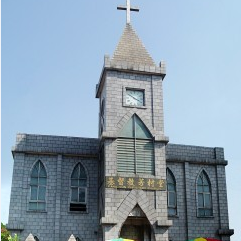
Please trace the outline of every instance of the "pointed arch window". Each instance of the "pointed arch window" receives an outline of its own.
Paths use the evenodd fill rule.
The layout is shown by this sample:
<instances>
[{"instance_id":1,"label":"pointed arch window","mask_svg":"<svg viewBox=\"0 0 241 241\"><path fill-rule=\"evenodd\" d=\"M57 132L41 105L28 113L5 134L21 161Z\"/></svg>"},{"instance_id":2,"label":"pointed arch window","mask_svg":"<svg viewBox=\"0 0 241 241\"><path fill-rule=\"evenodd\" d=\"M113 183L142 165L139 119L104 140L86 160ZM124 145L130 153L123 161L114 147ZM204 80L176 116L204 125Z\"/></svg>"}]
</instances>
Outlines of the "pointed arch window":
<instances>
[{"instance_id":1,"label":"pointed arch window","mask_svg":"<svg viewBox=\"0 0 241 241\"><path fill-rule=\"evenodd\" d=\"M176 182L175 178L173 174L169 168L167 168L167 199L168 211L168 215L173 216L173 215L177 215L177 203L176 186Z\"/></svg>"},{"instance_id":2,"label":"pointed arch window","mask_svg":"<svg viewBox=\"0 0 241 241\"><path fill-rule=\"evenodd\" d=\"M37 236L34 236L34 240L36 241L40 241L39 240Z\"/></svg>"},{"instance_id":3,"label":"pointed arch window","mask_svg":"<svg viewBox=\"0 0 241 241\"><path fill-rule=\"evenodd\" d=\"M130 173L139 174L141 173L154 175L154 141L152 136L149 131L141 120L137 115L133 115L132 117L126 124L120 133L119 137L117 140L117 173Z\"/></svg>"},{"instance_id":4,"label":"pointed arch window","mask_svg":"<svg viewBox=\"0 0 241 241\"><path fill-rule=\"evenodd\" d=\"M211 185L208 176L205 172L206 171L202 171L199 176L197 182L197 196L198 202L197 200L198 206L198 216L202 217L211 216L213 215L212 204L211 189Z\"/></svg>"},{"instance_id":5,"label":"pointed arch window","mask_svg":"<svg viewBox=\"0 0 241 241\"><path fill-rule=\"evenodd\" d=\"M87 193L87 176L84 168L81 163L78 163L74 169L71 176L71 194L70 211L86 211Z\"/></svg>"},{"instance_id":6,"label":"pointed arch window","mask_svg":"<svg viewBox=\"0 0 241 241\"><path fill-rule=\"evenodd\" d=\"M31 172L30 179L30 195L29 206L29 210L34 211L45 211L46 207L46 196L47 178L47 174L44 166L42 162L40 161L38 161L34 166Z\"/></svg>"}]
</instances>

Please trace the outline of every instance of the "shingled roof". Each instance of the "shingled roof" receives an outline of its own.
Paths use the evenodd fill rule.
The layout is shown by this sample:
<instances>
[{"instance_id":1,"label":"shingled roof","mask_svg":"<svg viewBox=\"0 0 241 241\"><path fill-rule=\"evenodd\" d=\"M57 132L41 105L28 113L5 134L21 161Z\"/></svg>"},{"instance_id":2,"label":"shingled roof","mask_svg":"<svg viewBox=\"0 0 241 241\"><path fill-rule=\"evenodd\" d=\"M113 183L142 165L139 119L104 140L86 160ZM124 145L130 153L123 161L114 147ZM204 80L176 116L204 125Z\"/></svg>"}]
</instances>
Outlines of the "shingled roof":
<instances>
[{"instance_id":1,"label":"shingled roof","mask_svg":"<svg viewBox=\"0 0 241 241\"><path fill-rule=\"evenodd\" d=\"M155 64L152 58L144 46L134 30L131 25L132 24L126 24L126 26L118 44L115 51L113 56L112 61L117 62L123 62L132 63L151 66L155 66Z\"/></svg>"}]
</instances>

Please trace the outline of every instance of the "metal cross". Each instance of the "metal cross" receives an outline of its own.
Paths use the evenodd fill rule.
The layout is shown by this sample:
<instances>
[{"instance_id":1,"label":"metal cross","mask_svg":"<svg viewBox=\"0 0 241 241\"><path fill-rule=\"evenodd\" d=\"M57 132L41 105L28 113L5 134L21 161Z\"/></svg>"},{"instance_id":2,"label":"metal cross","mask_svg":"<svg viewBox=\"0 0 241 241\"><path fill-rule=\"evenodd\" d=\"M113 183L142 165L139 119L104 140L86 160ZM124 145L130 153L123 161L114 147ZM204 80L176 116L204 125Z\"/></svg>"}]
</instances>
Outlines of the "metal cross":
<instances>
[{"instance_id":1,"label":"metal cross","mask_svg":"<svg viewBox=\"0 0 241 241\"><path fill-rule=\"evenodd\" d=\"M137 7L131 7L130 2L130 0L126 0L126 6L118 6L117 9L120 10L126 10L126 21L128 25L130 22L130 12L133 11L139 12L139 8Z\"/></svg>"}]
</instances>

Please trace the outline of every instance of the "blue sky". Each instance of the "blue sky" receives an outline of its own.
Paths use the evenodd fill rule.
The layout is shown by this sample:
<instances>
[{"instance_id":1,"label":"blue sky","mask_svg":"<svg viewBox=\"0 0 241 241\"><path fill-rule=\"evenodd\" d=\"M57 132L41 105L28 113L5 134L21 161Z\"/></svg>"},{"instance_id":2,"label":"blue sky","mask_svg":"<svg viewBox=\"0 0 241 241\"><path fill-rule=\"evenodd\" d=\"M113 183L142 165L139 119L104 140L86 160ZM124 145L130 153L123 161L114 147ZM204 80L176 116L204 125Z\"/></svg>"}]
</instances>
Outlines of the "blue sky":
<instances>
[{"instance_id":1,"label":"blue sky","mask_svg":"<svg viewBox=\"0 0 241 241\"><path fill-rule=\"evenodd\" d=\"M29 0L2 0L2 153L2 180L1 221L7 222L13 160L10 147L14 145L16 133L28 133L91 137L97 137L98 101L95 97L95 86L98 82L105 54L112 55L125 25L125 11L116 11L116 6L125 4L125 0L104 0L100 1L60 0L37 1ZM225 147L225 156L229 163L226 169L230 219L230 227L236 229L231 241L240 241L241 231L239 220L241 216L240 202L241 166L240 156L241 116L241 83L240 79L241 59L241 0L186 0L182 1L146 0L133 0L131 4L140 6L140 13L132 13L131 22L149 52L157 64L163 59L167 63L167 75L164 81L165 132L171 143L218 147Z\"/></svg>"}]
</instances>

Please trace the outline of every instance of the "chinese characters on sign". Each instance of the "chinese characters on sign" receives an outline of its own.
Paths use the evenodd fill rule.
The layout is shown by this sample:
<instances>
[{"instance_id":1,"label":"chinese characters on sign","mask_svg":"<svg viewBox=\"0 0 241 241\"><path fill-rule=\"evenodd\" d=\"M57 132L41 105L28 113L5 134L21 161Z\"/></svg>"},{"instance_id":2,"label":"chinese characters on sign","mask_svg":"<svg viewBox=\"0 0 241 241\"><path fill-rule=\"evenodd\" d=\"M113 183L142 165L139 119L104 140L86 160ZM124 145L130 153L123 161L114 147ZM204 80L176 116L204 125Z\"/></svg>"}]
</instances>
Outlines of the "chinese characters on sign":
<instances>
[{"instance_id":1,"label":"chinese characters on sign","mask_svg":"<svg viewBox=\"0 0 241 241\"><path fill-rule=\"evenodd\" d=\"M107 177L106 178L106 188L111 188L130 189L134 189L153 190L160 190L162 191L166 190L166 181L163 179L149 178L129 177L109 176Z\"/></svg>"}]
</instances>

